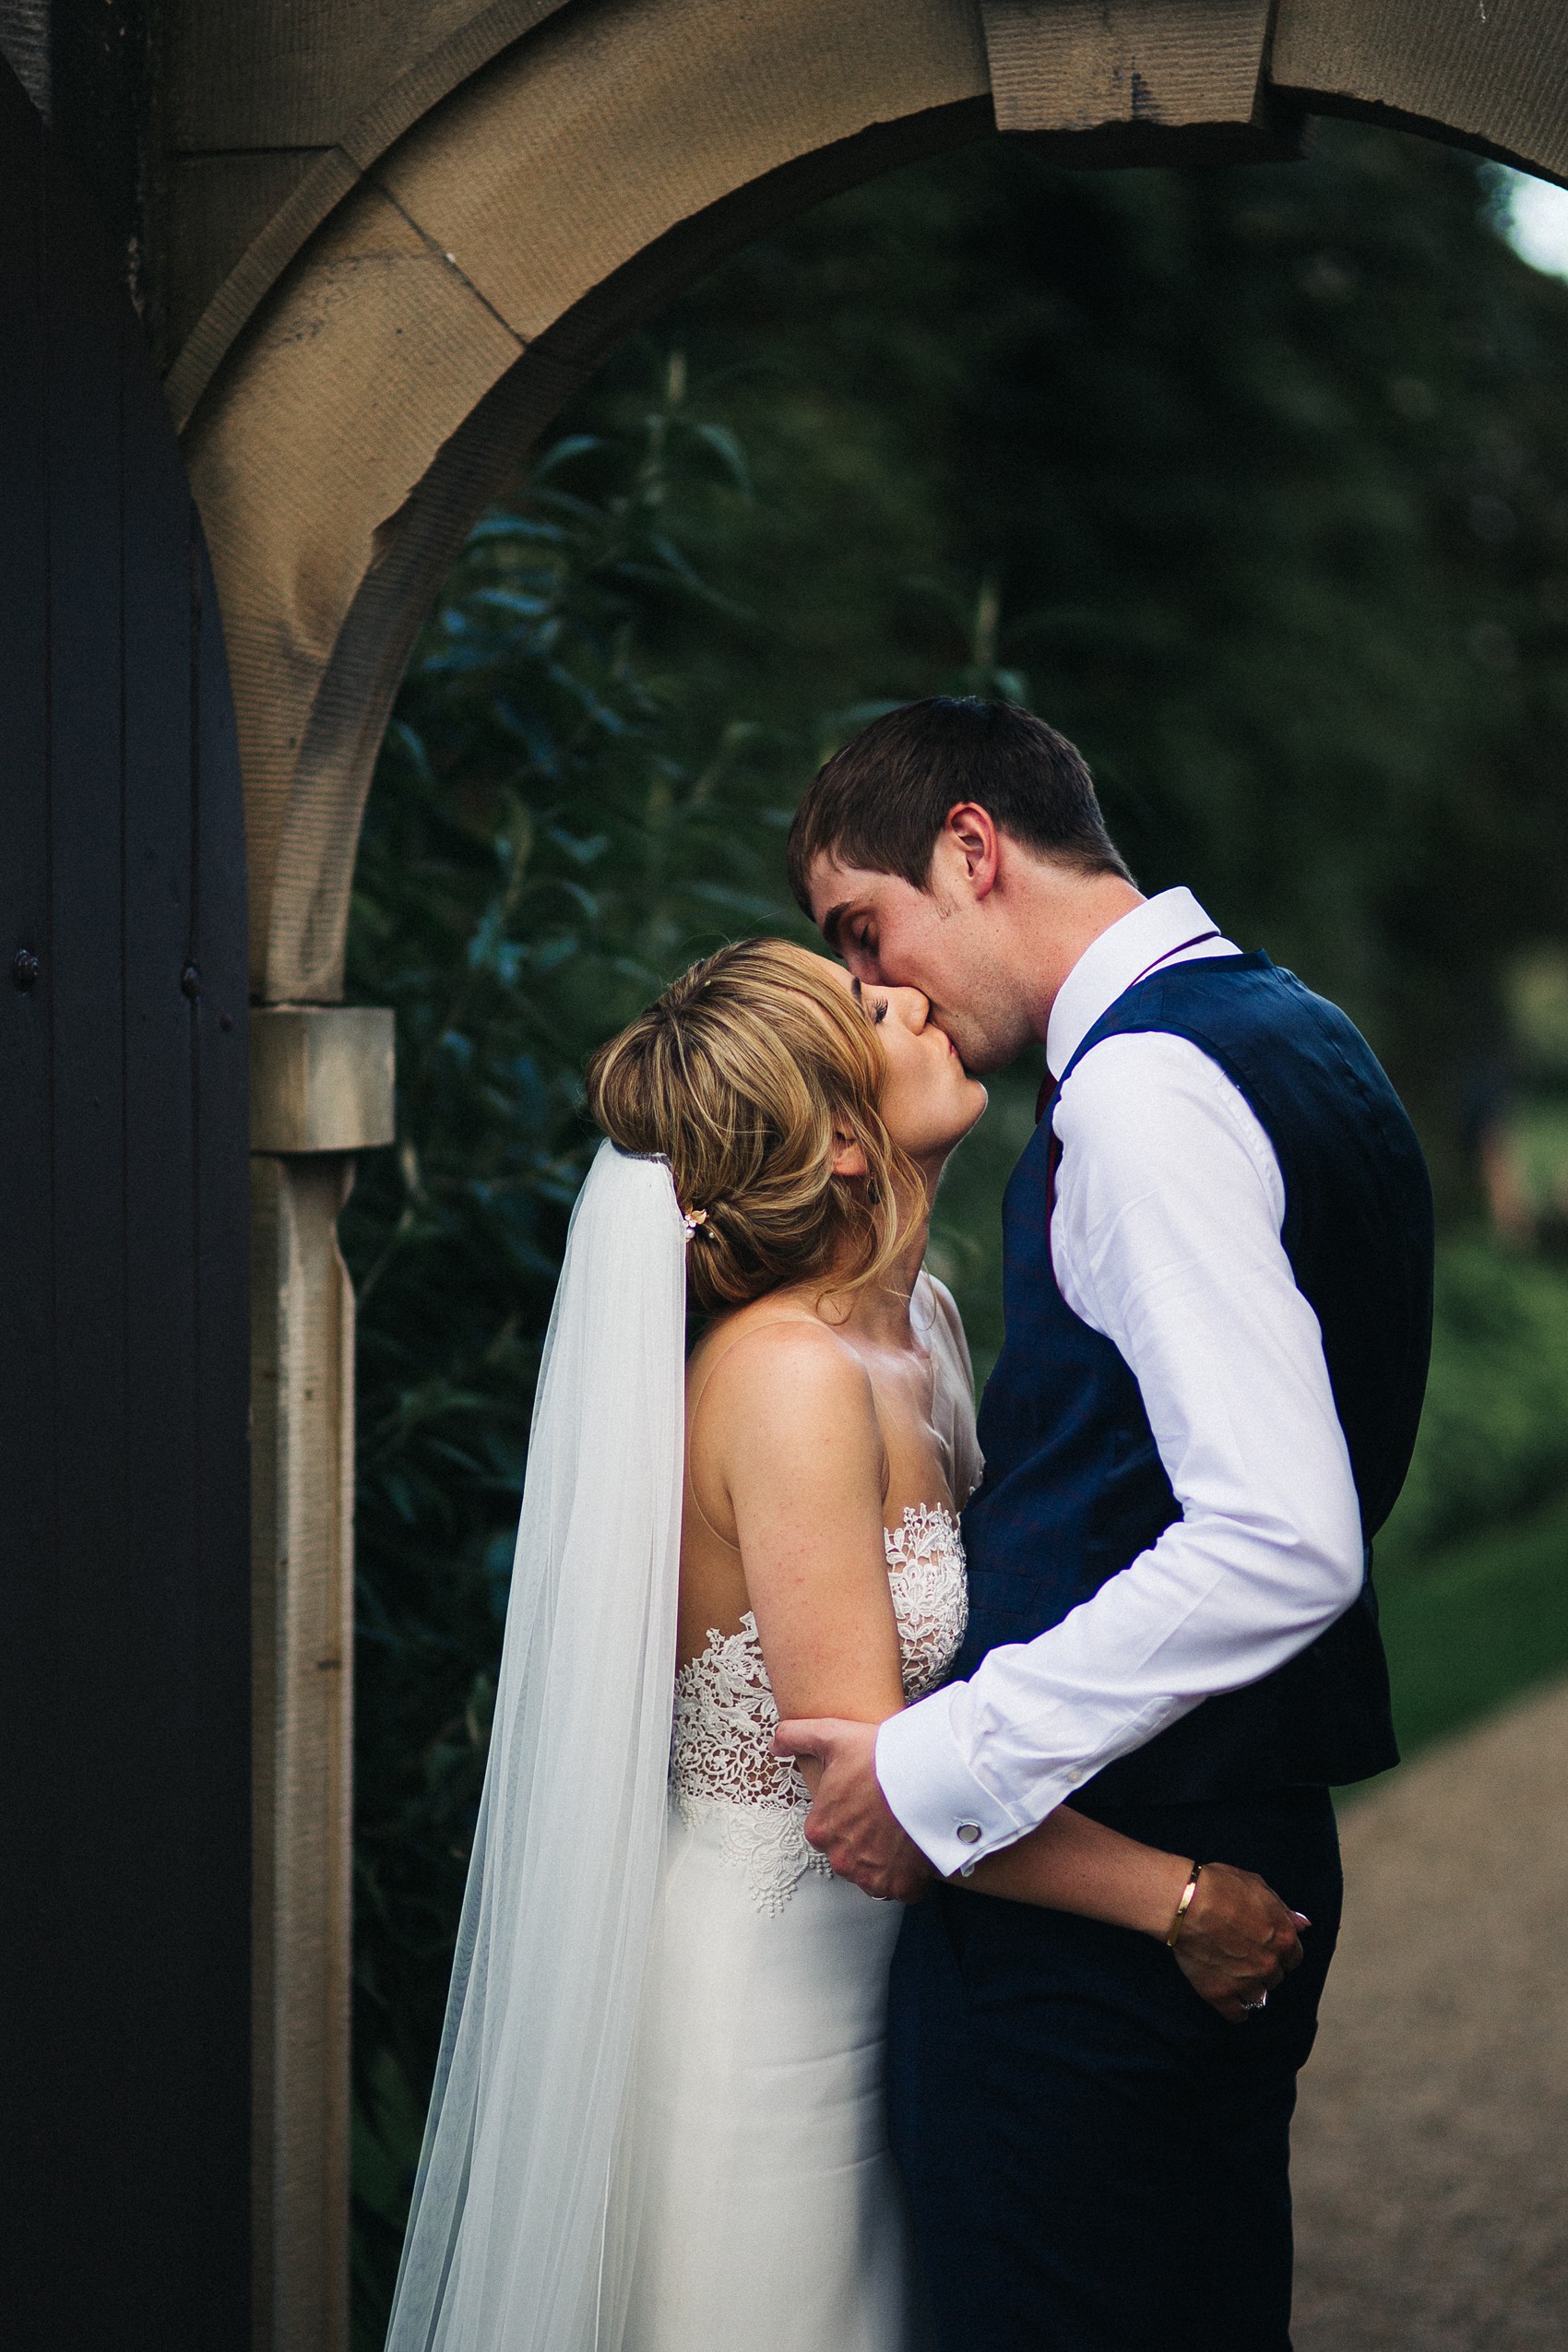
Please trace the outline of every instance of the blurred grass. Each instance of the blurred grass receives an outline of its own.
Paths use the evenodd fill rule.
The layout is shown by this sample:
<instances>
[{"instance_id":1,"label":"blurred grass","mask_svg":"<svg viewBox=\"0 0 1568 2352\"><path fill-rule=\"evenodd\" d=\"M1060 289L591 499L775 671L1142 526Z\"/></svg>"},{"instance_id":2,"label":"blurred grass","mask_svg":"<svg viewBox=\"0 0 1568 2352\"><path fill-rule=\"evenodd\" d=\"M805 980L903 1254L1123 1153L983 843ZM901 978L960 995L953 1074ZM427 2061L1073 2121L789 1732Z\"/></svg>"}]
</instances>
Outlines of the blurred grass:
<instances>
[{"instance_id":1,"label":"blurred grass","mask_svg":"<svg viewBox=\"0 0 1568 2352\"><path fill-rule=\"evenodd\" d=\"M1390 1662L1398 1737L1405 1758L1484 1717L1537 1685L1568 1673L1568 1493L1518 1524L1489 1530L1422 1561L1406 1561L1378 1577L1383 1629Z\"/></svg>"}]
</instances>

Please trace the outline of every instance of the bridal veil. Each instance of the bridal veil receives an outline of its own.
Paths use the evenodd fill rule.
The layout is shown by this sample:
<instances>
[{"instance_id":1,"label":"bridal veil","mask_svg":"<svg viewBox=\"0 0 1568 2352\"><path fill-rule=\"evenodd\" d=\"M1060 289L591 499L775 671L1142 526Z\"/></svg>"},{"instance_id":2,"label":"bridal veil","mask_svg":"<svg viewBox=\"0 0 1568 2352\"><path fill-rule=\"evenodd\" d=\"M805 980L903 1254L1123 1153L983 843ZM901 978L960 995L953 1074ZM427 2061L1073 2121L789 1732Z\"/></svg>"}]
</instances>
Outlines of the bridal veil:
<instances>
[{"instance_id":1,"label":"bridal veil","mask_svg":"<svg viewBox=\"0 0 1568 2352\"><path fill-rule=\"evenodd\" d=\"M666 1163L626 1156L602 1145L575 1209L536 1403L490 1751L456 1951L449 2002L388 2337L388 2352L615 2352L635 2213L622 2132L665 1830L674 1665L683 1433L684 1227Z\"/></svg>"}]
</instances>

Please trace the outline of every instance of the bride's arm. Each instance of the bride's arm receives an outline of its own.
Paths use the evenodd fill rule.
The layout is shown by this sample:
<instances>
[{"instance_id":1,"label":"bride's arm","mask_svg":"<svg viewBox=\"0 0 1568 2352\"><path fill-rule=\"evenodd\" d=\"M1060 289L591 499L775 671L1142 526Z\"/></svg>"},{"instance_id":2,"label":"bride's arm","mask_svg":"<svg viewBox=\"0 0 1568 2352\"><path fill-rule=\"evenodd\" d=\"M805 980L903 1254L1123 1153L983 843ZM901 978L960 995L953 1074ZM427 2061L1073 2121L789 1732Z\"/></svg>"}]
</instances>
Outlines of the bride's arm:
<instances>
[{"instance_id":1,"label":"bride's arm","mask_svg":"<svg viewBox=\"0 0 1568 2352\"><path fill-rule=\"evenodd\" d=\"M1202 1857L1179 1857L1139 1843L1063 1805L1025 1838L980 1862L969 1875L951 1882L983 1893L1074 1913L1141 1932L1165 1942L1195 1859L1205 1867L1178 1931L1173 1955L1197 1991L1231 2022L1240 2022L1247 2006L1300 1962L1299 1920L1257 1874Z\"/></svg>"},{"instance_id":2,"label":"bride's arm","mask_svg":"<svg viewBox=\"0 0 1568 2352\"><path fill-rule=\"evenodd\" d=\"M731 1521L779 1716L826 1714L866 1724L879 1722L903 1705L898 1645L883 1538L884 1453L869 1379L855 1352L826 1327L802 1320L766 1324L736 1342L715 1371L693 1431L692 1479L704 1512L723 1533ZM817 1767L802 1764L814 1792Z\"/></svg>"},{"instance_id":3,"label":"bride's arm","mask_svg":"<svg viewBox=\"0 0 1568 2352\"><path fill-rule=\"evenodd\" d=\"M1162 1938L1168 1933L1194 1858L1176 1856L1136 1842L1063 1806L1018 1843L987 1858L968 1874L951 1882L957 1886L1088 1917Z\"/></svg>"}]
</instances>

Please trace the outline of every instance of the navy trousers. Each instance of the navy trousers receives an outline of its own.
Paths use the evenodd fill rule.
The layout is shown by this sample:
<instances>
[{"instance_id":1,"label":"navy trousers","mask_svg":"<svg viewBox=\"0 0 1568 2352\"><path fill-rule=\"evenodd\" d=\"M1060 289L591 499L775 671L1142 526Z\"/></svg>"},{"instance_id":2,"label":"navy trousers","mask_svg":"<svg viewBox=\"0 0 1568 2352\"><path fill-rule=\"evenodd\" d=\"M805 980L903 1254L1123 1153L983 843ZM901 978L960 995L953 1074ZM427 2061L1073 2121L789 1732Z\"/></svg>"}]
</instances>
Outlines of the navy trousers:
<instances>
[{"instance_id":1,"label":"navy trousers","mask_svg":"<svg viewBox=\"0 0 1568 2352\"><path fill-rule=\"evenodd\" d=\"M1303 1963L1256 2017L1230 2026L1194 1992L1165 1948L1128 1930L942 1886L909 1912L895 1957L890 2015L889 2099L892 2143L911 2198L944 2352L1289 2352L1292 2251L1288 2142L1298 2072L1309 2053L1339 1919L1341 1886L1336 1823L1326 1789L1295 1789L1255 1801L1113 1810L1082 1802L1113 1827L1174 1852L1253 1869L1310 1920Z\"/></svg>"}]
</instances>

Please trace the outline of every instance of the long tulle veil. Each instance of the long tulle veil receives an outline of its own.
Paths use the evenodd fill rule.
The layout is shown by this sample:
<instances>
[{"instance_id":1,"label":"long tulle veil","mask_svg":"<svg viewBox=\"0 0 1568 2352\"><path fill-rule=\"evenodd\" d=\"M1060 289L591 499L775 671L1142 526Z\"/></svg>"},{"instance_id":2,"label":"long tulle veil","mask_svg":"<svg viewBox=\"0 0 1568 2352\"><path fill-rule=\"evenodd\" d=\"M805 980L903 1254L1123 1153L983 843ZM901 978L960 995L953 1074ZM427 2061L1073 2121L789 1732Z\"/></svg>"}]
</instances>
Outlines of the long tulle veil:
<instances>
[{"instance_id":1,"label":"long tulle veil","mask_svg":"<svg viewBox=\"0 0 1568 2352\"><path fill-rule=\"evenodd\" d=\"M683 1431L684 1228L667 1165L603 1145L575 1209L536 1401L492 1741L457 1944L446 2019L387 2341L389 2352L616 2352L630 2236L622 2132L662 1849L673 1678Z\"/></svg>"}]
</instances>

